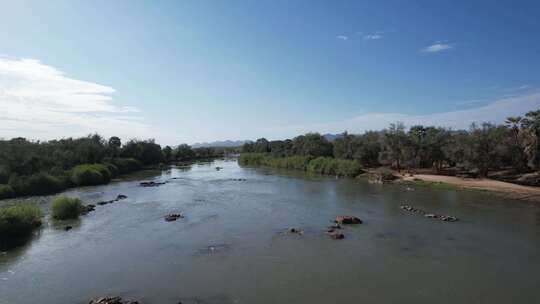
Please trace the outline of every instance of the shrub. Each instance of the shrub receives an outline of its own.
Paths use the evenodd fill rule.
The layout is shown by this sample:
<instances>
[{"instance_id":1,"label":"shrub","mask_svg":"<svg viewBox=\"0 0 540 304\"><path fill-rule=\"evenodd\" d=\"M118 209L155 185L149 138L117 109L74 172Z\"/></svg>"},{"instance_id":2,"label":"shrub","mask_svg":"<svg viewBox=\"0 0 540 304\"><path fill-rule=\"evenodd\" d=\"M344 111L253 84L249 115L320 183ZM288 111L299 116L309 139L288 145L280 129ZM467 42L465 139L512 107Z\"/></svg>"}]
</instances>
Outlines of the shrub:
<instances>
[{"instance_id":1,"label":"shrub","mask_svg":"<svg viewBox=\"0 0 540 304\"><path fill-rule=\"evenodd\" d=\"M15 193L12 187L8 185L0 184L0 199L11 198L15 196Z\"/></svg>"},{"instance_id":2,"label":"shrub","mask_svg":"<svg viewBox=\"0 0 540 304\"><path fill-rule=\"evenodd\" d=\"M4 241L10 238L24 236L30 233L34 229L41 226L41 221L42 213L40 208L34 204L22 203L18 203L14 205L0 208L0 240Z\"/></svg>"},{"instance_id":3,"label":"shrub","mask_svg":"<svg viewBox=\"0 0 540 304\"><path fill-rule=\"evenodd\" d=\"M263 153L242 153L239 159L239 163L242 165L267 166L286 169L301 170L319 174L334 175L349 177L353 177L362 173L361 165L356 160L350 160L336 159L328 157L320 157L314 158L310 156L273 157Z\"/></svg>"},{"instance_id":4,"label":"shrub","mask_svg":"<svg viewBox=\"0 0 540 304\"><path fill-rule=\"evenodd\" d=\"M105 184L109 182L111 178L111 174L105 165L99 164L82 164L84 165L79 165L73 168L71 178L73 183L79 186L92 185L96 185Z\"/></svg>"},{"instance_id":5,"label":"shrub","mask_svg":"<svg viewBox=\"0 0 540 304\"><path fill-rule=\"evenodd\" d=\"M349 160L337 159L325 157L318 157L318 158L311 160L307 168L308 172L316 173L321 174L342 176L349 177L354 177L363 172L359 163L353 160Z\"/></svg>"},{"instance_id":6,"label":"shrub","mask_svg":"<svg viewBox=\"0 0 540 304\"><path fill-rule=\"evenodd\" d=\"M142 164L137 160L133 158L116 158L111 161L112 164L116 166L118 170L118 174L124 174L138 170L142 168Z\"/></svg>"},{"instance_id":7,"label":"shrub","mask_svg":"<svg viewBox=\"0 0 540 304\"><path fill-rule=\"evenodd\" d=\"M60 179L50 175L43 173L39 173L29 176L24 176L12 175L9 180L9 184L18 196L27 195L42 195L54 193L61 191L67 187Z\"/></svg>"},{"instance_id":8,"label":"shrub","mask_svg":"<svg viewBox=\"0 0 540 304\"><path fill-rule=\"evenodd\" d=\"M118 175L119 174L119 170L117 166L111 163L105 163L105 165L109 171L111 175L111 177L114 177Z\"/></svg>"},{"instance_id":9,"label":"shrub","mask_svg":"<svg viewBox=\"0 0 540 304\"><path fill-rule=\"evenodd\" d=\"M72 198L64 196L59 196L53 200L51 207L51 214L54 219L63 220L76 218L83 212L84 208L79 198Z\"/></svg>"}]
</instances>

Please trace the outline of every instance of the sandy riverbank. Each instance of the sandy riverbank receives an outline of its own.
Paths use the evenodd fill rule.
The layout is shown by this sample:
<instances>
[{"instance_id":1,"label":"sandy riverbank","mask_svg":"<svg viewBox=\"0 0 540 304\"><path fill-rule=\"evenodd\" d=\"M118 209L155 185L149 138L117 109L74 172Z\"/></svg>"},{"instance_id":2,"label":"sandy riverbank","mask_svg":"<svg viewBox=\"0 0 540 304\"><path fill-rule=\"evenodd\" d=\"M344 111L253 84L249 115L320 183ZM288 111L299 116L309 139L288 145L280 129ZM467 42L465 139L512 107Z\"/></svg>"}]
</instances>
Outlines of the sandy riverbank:
<instances>
[{"instance_id":1,"label":"sandy riverbank","mask_svg":"<svg viewBox=\"0 0 540 304\"><path fill-rule=\"evenodd\" d=\"M402 176L403 180L408 181L420 180L428 182L441 182L463 188L493 191L500 195L510 198L531 201L540 203L540 187L535 187L519 185L490 179L480 178L463 178L452 176L433 175L425 174L417 174L410 176Z\"/></svg>"}]
</instances>

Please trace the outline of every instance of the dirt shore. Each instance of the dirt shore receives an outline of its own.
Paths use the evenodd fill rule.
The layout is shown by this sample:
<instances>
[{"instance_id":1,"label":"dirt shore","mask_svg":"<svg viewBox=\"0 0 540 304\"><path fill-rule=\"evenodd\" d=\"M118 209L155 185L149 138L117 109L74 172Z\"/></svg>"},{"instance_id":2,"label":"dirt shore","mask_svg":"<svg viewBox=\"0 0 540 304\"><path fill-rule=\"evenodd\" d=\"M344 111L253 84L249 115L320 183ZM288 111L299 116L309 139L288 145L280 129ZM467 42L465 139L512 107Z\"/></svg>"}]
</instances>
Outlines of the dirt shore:
<instances>
[{"instance_id":1,"label":"dirt shore","mask_svg":"<svg viewBox=\"0 0 540 304\"><path fill-rule=\"evenodd\" d=\"M480 178L463 178L451 176L420 174L416 174L411 176L402 176L402 180L413 182L419 180L430 182L441 182L463 188L485 190L496 192L498 194L508 198L523 200L540 203L540 187L535 187L519 185L490 179Z\"/></svg>"}]
</instances>

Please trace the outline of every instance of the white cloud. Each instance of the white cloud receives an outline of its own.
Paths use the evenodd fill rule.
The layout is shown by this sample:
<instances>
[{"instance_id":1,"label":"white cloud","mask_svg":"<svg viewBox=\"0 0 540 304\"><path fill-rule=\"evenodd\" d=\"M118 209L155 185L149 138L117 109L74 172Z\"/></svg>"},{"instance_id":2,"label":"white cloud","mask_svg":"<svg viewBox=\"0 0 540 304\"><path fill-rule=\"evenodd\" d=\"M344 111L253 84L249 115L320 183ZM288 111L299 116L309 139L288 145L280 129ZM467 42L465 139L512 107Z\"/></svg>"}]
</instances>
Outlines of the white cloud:
<instances>
[{"instance_id":1,"label":"white cloud","mask_svg":"<svg viewBox=\"0 0 540 304\"><path fill-rule=\"evenodd\" d=\"M429 46L421 50L423 52L434 53L443 51L451 49L452 47L451 45L443 43L436 43L434 44Z\"/></svg>"},{"instance_id":2,"label":"white cloud","mask_svg":"<svg viewBox=\"0 0 540 304\"><path fill-rule=\"evenodd\" d=\"M395 113L368 113L340 121L302 126L290 126L279 128L269 128L259 131L259 137L264 136L268 138L286 138L309 132L330 133L340 133L346 130L351 133L361 133L368 130L381 130L387 127L391 123L399 121L404 123L407 127L417 124L446 127L456 129L467 129L474 122L480 123L482 122L503 123L508 116L513 116L522 115L528 111L535 110L540 108L540 93L530 94L500 99L483 106L464 110L437 113L422 115L411 115L394 112Z\"/></svg>"},{"instance_id":3,"label":"white cloud","mask_svg":"<svg viewBox=\"0 0 540 304\"><path fill-rule=\"evenodd\" d=\"M106 136L116 135L125 138L136 137L149 137L151 133L148 127L139 116L133 116L139 110L133 107L115 105L111 96L115 91L113 88L95 83L70 78L54 67L46 65L35 59L22 59L0 58L0 138L8 138L20 136L36 139L48 139L72 136L82 136L96 132Z\"/></svg>"},{"instance_id":4,"label":"white cloud","mask_svg":"<svg viewBox=\"0 0 540 304\"><path fill-rule=\"evenodd\" d=\"M343 40L347 40L350 38L348 36L342 35L338 35L337 38Z\"/></svg>"},{"instance_id":5,"label":"white cloud","mask_svg":"<svg viewBox=\"0 0 540 304\"><path fill-rule=\"evenodd\" d=\"M382 38L382 35L380 34L368 34L363 37L364 40L377 40Z\"/></svg>"}]
</instances>

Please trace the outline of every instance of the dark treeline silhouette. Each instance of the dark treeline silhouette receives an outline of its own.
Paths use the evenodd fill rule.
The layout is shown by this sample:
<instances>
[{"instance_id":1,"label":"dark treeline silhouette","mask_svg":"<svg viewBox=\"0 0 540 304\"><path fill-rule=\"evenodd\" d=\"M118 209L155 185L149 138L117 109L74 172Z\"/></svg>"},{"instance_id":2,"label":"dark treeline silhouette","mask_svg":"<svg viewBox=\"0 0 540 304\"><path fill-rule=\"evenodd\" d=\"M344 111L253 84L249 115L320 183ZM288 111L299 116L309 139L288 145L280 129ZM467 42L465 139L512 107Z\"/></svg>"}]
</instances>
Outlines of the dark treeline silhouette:
<instances>
[{"instance_id":1,"label":"dark treeline silhouette","mask_svg":"<svg viewBox=\"0 0 540 304\"><path fill-rule=\"evenodd\" d=\"M174 147L167 146L163 148L152 140L130 140L123 145L119 137L112 137L107 140L97 134L75 139L71 138L47 141L30 141L24 138L14 138L10 140L0 140L0 199L18 196L54 193L73 186L103 184L109 182L112 177L134 171L144 167L166 162L187 161L197 159L219 157L223 155L223 149L205 148L192 149L189 145L184 144Z\"/></svg>"},{"instance_id":2,"label":"dark treeline silhouette","mask_svg":"<svg viewBox=\"0 0 540 304\"><path fill-rule=\"evenodd\" d=\"M288 158L295 156L304 156L303 162L316 158L326 158L352 160L364 168L371 168L383 166L399 170L424 170L429 169L438 174L461 175L484 177L489 176L511 181L518 175L538 171L540 167L540 110L528 112L524 117L509 117L504 124L498 125L489 123L473 124L469 130L455 130L438 127L417 125L407 128L401 123L390 124L388 128L381 131L371 131L356 135L344 133L332 141L327 141L323 135L312 133L299 136L293 139L269 141L263 138L251 143L244 144L240 161L245 164L271 164L269 159ZM537 177L532 181L514 181L526 184L538 184ZM262 157L254 154L261 154L268 159L262 161ZM301 169L309 168L306 163Z\"/></svg>"}]
</instances>

